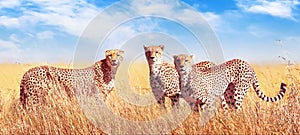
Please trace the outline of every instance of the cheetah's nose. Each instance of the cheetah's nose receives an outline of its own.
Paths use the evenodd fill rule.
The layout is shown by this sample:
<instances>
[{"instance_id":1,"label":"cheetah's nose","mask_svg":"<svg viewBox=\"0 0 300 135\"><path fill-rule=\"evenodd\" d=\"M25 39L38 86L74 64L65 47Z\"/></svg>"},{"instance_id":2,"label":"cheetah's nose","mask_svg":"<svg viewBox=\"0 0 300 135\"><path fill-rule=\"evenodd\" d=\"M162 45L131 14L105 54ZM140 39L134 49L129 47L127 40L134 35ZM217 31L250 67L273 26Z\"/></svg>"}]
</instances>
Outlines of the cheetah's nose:
<instances>
[{"instance_id":1,"label":"cheetah's nose","mask_svg":"<svg viewBox=\"0 0 300 135\"><path fill-rule=\"evenodd\" d=\"M150 59L154 59L156 57L150 57Z\"/></svg>"},{"instance_id":2,"label":"cheetah's nose","mask_svg":"<svg viewBox=\"0 0 300 135\"><path fill-rule=\"evenodd\" d=\"M180 68L183 68L185 66L180 66Z\"/></svg>"},{"instance_id":3,"label":"cheetah's nose","mask_svg":"<svg viewBox=\"0 0 300 135\"><path fill-rule=\"evenodd\" d=\"M117 62L115 61L117 60L112 60L113 63Z\"/></svg>"}]
</instances>

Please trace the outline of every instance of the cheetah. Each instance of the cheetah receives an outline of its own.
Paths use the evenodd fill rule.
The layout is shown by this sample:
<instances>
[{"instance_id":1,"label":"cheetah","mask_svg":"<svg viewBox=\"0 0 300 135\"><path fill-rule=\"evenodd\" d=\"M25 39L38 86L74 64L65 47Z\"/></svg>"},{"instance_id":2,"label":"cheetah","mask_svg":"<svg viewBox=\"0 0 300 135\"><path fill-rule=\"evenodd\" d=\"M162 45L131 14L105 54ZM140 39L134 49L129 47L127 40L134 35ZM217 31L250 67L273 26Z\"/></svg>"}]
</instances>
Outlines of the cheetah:
<instances>
[{"instance_id":1,"label":"cheetah","mask_svg":"<svg viewBox=\"0 0 300 135\"><path fill-rule=\"evenodd\" d=\"M179 104L179 97L181 93L180 91L179 82L179 76L174 66L170 64L163 61L163 55L164 45L160 45L156 46L144 46L145 55L147 60L150 71L150 83L152 90L153 93L157 102L164 108L165 108L165 97L166 97L170 98L172 103L172 107L180 105Z\"/></svg>"},{"instance_id":2,"label":"cheetah","mask_svg":"<svg viewBox=\"0 0 300 135\"><path fill-rule=\"evenodd\" d=\"M188 103L189 102L191 107L193 106L193 102L194 103L197 101L189 96L192 94L190 90L186 88L188 80L188 76L191 69L194 68L201 71L205 71L214 66L216 66L215 64L209 61L205 61L194 64L193 63L194 54L188 57L185 55L175 55L173 56L174 60L174 64L179 75L181 95L182 95L181 97L185 99ZM193 67L189 69L187 67L189 66L187 65L193 65L191 66ZM195 108L192 109L196 109L196 106Z\"/></svg>"},{"instance_id":3,"label":"cheetah","mask_svg":"<svg viewBox=\"0 0 300 135\"><path fill-rule=\"evenodd\" d=\"M252 67L246 62L242 60L238 59L234 59L226 62L220 65L211 67L204 70L200 70L192 63L193 56L189 56L184 54L182 55L174 56L174 60L175 66L180 75L184 90L181 91L188 91L192 92L188 94L193 98L197 100L195 106L203 105L214 100L208 97L212 97L217 96L221 97L222 103L222 107L225 107L227 105L236 110L240 110L242 108L242 104L243 100L247 93L252 83L252 85L258 97L267 102L274 102L282 99L286 91L286 84L281 82L280 90L279 94L274 97L269 97L264 94L261 90L255 73ZM204 106L201 107L203 110Z\"/></svg>"},{"instance_id":4,"label":"cheetah","mask_svg":"<svg viewBox=\"0 0 300 135\"><path fill-rule=\"evenodd\" d=\"M114 82L116 71L120 64L123 59L122 54L123 56L124 51L116 49L106 50L105 52L106 58L96 62L96 63L89 67L82 69L66 69L49 66L43 66L35 67L27 71L23 76L20 86L20 101L23 107L26 109L26 107L32 108L40 105L46 101L46 97L54 85L58 85L65 90L68 96L70 97L74 96L74 93L78 91L91 90L91 92L99 90L104 102L107 96L112 90L114 86Z\"/></svg>"}]
</instances>

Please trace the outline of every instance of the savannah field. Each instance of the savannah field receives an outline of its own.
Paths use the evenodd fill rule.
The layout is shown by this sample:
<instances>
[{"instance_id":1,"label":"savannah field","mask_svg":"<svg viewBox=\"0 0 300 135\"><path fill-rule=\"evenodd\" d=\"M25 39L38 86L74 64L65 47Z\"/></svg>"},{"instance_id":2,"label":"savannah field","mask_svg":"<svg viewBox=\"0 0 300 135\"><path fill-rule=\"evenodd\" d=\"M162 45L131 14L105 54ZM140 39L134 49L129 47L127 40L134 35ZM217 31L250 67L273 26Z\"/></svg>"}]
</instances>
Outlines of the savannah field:
<instances>
[{"instance_id":1,"label":"savannah field","mask_svg":"<svg viewBox=\"0 0 300 135\"><path fill-rule=\"evenodd\" d=\"M271 103L267 103L260 99L254 92L252 86L243 103L243 109L237 112L230 110L226 112L221 109L218 110L217 114L204 125L202 127L199 123L201 114L194 112L188 115L186 119L174 129L169 134L300 134L300 128L300 69L299 65L281 65L252 65L257 75L262 89L265 94L269 96L275 96L279 91L280 83L284 81L287 85L287 91L283 99L278 102ZM62 94L49 96L49 103L48 108L39 110L38 112L27 112L21 109L19 101L19 84L24 73L29 69L36 66L45 64L0 64L0 128L0 134L107 134L102 131L89 120L79 106L76 99L68 99ZM114 89L105 103L115 115L125 119L137 121L144 121L151 120L165 114L168 110L161 110L156 103L148 107L141 107L128 103L120 98ZM120 66L116 77L120 78L118 84L122 86L123 81L128 80L131 86L137 94L142 95L152 92L149 85L148 68L146 64L139 63L139 64L129 66L129 70ZM135 133L128 131L122 131L115 121L116 125L112 125L115 133ZM52 66L71 68L71 65L65 64L55 64ZM106 118L107 122L111 122L112 119ZM123 74L128 71L129 76ZM130 130L130 126L125 129ZM125 86L124 90L128 90ZM171 103L167 101L167 104Z\"/></svg>"}]
</instances>

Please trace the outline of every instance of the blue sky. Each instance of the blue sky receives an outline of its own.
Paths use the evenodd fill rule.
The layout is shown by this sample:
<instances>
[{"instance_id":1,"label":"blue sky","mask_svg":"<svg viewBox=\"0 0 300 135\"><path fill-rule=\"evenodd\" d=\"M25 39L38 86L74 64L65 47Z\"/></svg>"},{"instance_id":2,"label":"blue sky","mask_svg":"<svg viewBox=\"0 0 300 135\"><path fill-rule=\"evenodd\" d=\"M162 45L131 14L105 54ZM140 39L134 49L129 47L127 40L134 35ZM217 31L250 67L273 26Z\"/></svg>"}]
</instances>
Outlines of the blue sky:
<instances>
[{"instance_id":1,"label":"blue sky","mask_svg":"<svg viewBox=\"0 0 300 135\"><path fill-rule=\"evenodd\" d=\"M73 59L78 40L85 29L94 18L101 12L106 10L113 4L119 1L99 0L60 0L0 0L0 62L25 63L47 63L64 62L71 63ZM239 58L253 63L284 62L278 56L286 57L295 62L300 62L300 0L196 0L181 0L189 5L200 13L209 24L219 40L223 50L225 59ZM195 48L196 41L193 40L189 32L184 30L180 25L169 20L165 20L152 17L147 17L130 21L121 25L114 29L103 43L105 49L116 47L121 47L128 41L141 33L154 32L167 34L183 44L187 44L190 53L196 55L199 60L209 59L206 55L203 47ZM137 12L152 12L164 14L168 13L172 14L170 6L177 2L177 0L166 0L161 3L157 3L146 0L133 0L128 2L134 6ZM184 16L178 15L178 18L193 22L197 22L198 17L193 20ZM109 20L106 24L101 24L97 30L109 26ZM98 58L103 58L103 54L99 51ZM187 11L184 15L189 15ZM140 48L142 52L142 44Z\"/></svg>"}]
</instances>

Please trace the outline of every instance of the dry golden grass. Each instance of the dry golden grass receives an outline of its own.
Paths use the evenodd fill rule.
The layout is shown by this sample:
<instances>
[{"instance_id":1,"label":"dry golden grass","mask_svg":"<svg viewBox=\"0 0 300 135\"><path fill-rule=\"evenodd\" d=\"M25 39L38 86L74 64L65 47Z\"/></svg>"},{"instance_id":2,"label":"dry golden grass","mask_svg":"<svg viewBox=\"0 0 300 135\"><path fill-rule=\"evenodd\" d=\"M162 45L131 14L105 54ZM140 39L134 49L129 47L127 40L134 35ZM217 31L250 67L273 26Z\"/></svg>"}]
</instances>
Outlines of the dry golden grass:
<instances>
[{"instance_id":1,"label":"dry golden grass","mask_svg":"<svg viewBox=\"0 0 300 135\"><path fill-rule=\"evenodd\" d=\"M216 115L202 127L199 123L201 114L197 113L191 113L184 122L171 132L173 134L284 134L293 134L300 133L300 113L300 103L299 99L300 93L298 90L300 87L300 69L298 65L289 66L283 65L267 65L263 66L255 65L254 68L257 74L262 89L266 95L275 96L278 92L281 81L286 82L288 90L283 100L273 103L267 103L258 98L251 88L243 103L243 110L236 112L229 110L227 113L220 109ZM51 100L48 106L36 113L32 112L26 112L21 109L19 102L19 85L23 74L29 69L38 65L0 64L0 111L0 134L93 134L105 134L90 122L81 110L75 98L67 101L62 95L54 95ZM161 110L157 104L141 107L128 103L118 96L117 90L113 90L106 103L111 110L116 115L129 120L142 121L152 120L166 113L166 110ZM148 67L143 62L138 64L130 65L128 69L123 66L118 70L117 78L119 79L118 85L122 85L128 81L133 88L135 93L142 96L151 93L148 76ZM115 129L117 133L123 133L120 127L116 126ZM63 64L54 65L54 66L63 67L71 67ZM124 86L124 90L129 89Z\"/></svg>"}]
</instances>

